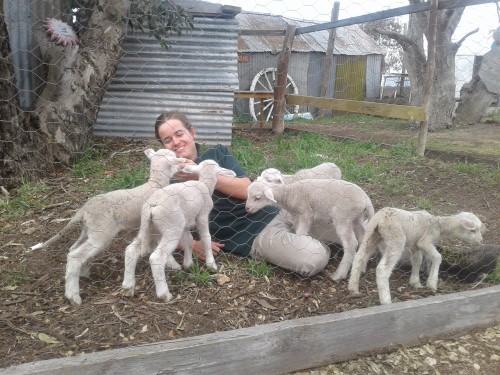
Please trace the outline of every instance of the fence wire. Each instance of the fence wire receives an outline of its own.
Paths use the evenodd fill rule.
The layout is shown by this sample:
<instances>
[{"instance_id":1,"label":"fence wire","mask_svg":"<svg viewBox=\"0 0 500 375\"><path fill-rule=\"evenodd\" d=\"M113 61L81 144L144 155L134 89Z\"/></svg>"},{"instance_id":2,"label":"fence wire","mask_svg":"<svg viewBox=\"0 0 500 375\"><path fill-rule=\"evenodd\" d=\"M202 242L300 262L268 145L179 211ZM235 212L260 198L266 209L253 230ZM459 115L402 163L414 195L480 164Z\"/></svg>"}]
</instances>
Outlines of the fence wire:
<instances>
[{"instance_id":1,"label":"fence wire","mask_svg":"<svg viewBox=\"0 0 500 375\"><path fill-rule=\"evenodd\" d=\"M66 98L47 96L47 86L62 87L79 74L66 65L58 77L47 77L50 66L62 62L45 61L47 49L57 50L62 59L104 48L97 45L84 45L86 28L73 29L77 9L94 10L94 2L3 2L10 47L8 56L17 90L15 97L2 98L3 105L15 106L17 114L37 116L42 102L48 110L68 115L62 125L48 121L47 129L33 125L24 128L11 119L2 118L2 127L15 129L2 141L4 164L26 171L26 166L6 152L55 130L46 146L51 155L39 153L34 168L46 171L39 179L25 179L14 188L1 188L0 307L3 366L205 334L300 318L365 308L380 304L377 272L390 262L389 284L392 303L492 286L499 282L498 169L490 164L416 158L410 146L414 122L358 113L354 110L328 110L318 117L319 107L286 105L284 135L271 133L273 98L235 98L234 92L273 92L278 56L285 36L245 35L242 30L284 30L289 22L303 27L330 21L333 2L268 1L231 14L195 15L193 29L184 25L180 35L172 34L170 49L163 49L149 33L128 29L117 69L98 90L105 92L100 105L84 101L69 111L59 109ZM316 175L302 201L310 200L314 215L308 239L323 242L327 261L313 276L304 276L317 255L288 243L290 254L300 253L305 266L293 271L277 257L242 256L223 251L216 256L217 273L196 258L191 270L165 270L172 301L158 299L148 254L141 254L135 272L135 294L129 297L121 288L126 260L125 250L139 233L140 217L130 220L118 234L100 244L87 242L88 252L96 254L76 273L82 305L68 304L68 281L75 269L66 267L89 234L78 235L82 228L93 233L118 232L119 213L135 199L129 192L148 180L150 164L143 150L163 148L154 135L154 119L167 109L187 112L205 150L219 143L226 144L253 182L269 167L288 175L326 163L335 163L348 185L367 193L375 212L387 206L411 212L428 210L433 224L419 235L417 219L403 216L389 226L396 238L386 238L379 227L373 230L373 240L382 239L379 252L375 250L359 280L359 294L349 290L349 274L333 281L343 257L349 266L352 261L344 247L358 248L363 239L362 227L369 224L370 212L341 188L313 182L325 176ZM329 30L296 36L292 51L286 84L290 94L318 97L321 84L326 84L326 98L421 106L422 83L413 59L426 57L403 49L407 37L424 44L423 34L416 38L407 16L337 28L328 81L322 82ZM480 57L495 50L494 33L499 22L492 2L455 12L456 31L451 35L437 34L437 50L449 50L446 64L455 71L437 72L453 80L439 87L453 103L441 102L445 116L435 115L437 125L450 121L464 84L477 85ZM46 241L64 227L89 198L120 189L128 189L119 199L101 202L86 213L90 219L45 249L29 251L30 246ZM389 9L384 2L341 3L339 20ZM81 137L80 130L69 127L81 120L93 125L66 162L51 157L65 140ZM436 236L437 253L426 247L419 282L411 277L410 257L424 237ZM488 230L473 221L444 220L462 211L475 213ZM426 283L438 253L442 258L436 285ZM293 236L301 210L292 213L287 229ZM435 234L448 231L450 224L457 227L451 239ZM182 265L184 252L175 251L173 257ZM468 243L464 238L478 239L481 231L483 243ZM350 223L356 209L365 215ZM9 177L2 170L2 185L7 186ZM478 32L463 40L463 36L477 28ZM486 116L499 116L489 107Z\"/></svg>"}]
</instances>

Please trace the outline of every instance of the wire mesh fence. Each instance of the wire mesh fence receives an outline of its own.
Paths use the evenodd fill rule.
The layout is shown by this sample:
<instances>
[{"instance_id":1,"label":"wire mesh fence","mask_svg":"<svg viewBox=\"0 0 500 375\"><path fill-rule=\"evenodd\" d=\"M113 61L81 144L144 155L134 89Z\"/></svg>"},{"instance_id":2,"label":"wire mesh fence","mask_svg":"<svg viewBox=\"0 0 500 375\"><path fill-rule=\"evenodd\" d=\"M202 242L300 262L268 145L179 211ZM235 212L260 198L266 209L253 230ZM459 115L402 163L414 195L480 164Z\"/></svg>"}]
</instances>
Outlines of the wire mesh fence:
<instances>
[{"instance_id":1,"label":"wire mesh fence","mask_svg":"<svg viewBox=\"0 0 500 375\"><path fill-rule=\"evenodd\" d=\"M4 3L3 17L9 37L10 84L18 94L2 98L2 107L13 108L14 114L2 116L2 194L0 204L2 226L0 308L5 346L1 347L3 366L259 325L274 322L364 308L380 304L377 270L393 254L380 229L374 229L374 237L383 239L380 254L374 253L359 281L359 294L349 290L349 267L373 212L389 206L408 211L426 210L438 218L420 237L415 219L398 221L407 231L399 234L399 250L406 246L407 252L388 274L392 303L475 289L498 284L498 169L493 165L416 158L406 139L394 137L398 129L409 135L409 121L332 110L319 119L317 106L286 106L288 132L278 135L269 132L273 100L235 99L234 92L271 92L274 88L276 61L284 36L248 35L243 30L284 31L290 21L304 28L329 21L332 5L306 4L296 8L293 2L273 2L240 11L213 4L195 10L192 26L184 25L166 41L171 47L163 50L153 35L127 27L108 49L123 48L114 72L109 70L104 80L78 80L76 76L94 75L107 51L86 38L87 29L70 30L78 9L94 10L92 2L73 3L40 1L31 3ZM172 300L160 299L148 256L156 247L155 241L137 262L133 297L122 291L127 247L133 242L141 225L140 214L133 214L134 189L142 183L157 188L148 178L151 166L143 151L172 148L178 156L193 159L205 153L253 182L269 167L288 175L331 162L340 169L344 183L316 182L326 175L313 176L307 191L293 193L309 203L284 216L271 211L252 222L244 199L227 197L223 179L217 186L210 226L213 241L225 245L216 255L217 273L197 259L190 270L164 269ZM401 48L382 35L398 40L397 33L414 31L405 15L384 24L356 24L338 28L325 97L421 106L421 84ZM445 49L460 39L460 47L448 56L447 77L462 83L472 81L474 70L462 57L492 52L490 29L499 23L488 19L491 4L478 5L480 17L453 8L456 34L437 33L437 49ZM327 29L296 36L288 70L290 93L318 97L329 34ZM92 196L126 188L119 198L100 202L82 223L48 248L29 252L29 247L56 234ZM426 246L420 278L423 287L411 277L410 254L425 236L436 245L442 257L437 284L425 285L428 276L435 277L436 252ZM169 109L186 113L193 128L170 122L167 131L154 133L156 116ZM385 3L369 5L341 4L340 19L386 10ZM464 211L473 212L489 230L472 220L457 220L456 238L444 239L448 227L443 218ZM352 128L362 141L342 141L324 136L326 128L341 130L342 126ZM92 259L80 259L76 291L72 271L68 266L83 243ZM270 204L284 205L282 185L259 195ZM114 232L100 245L88 233ZM120 230L119 210L134 218ZM360 206L360 198L347 188L365 192L369 203ZM230 145L231 155L213 151L216 144ZM460 90L456 84L448 92L454 103ZM484 244L463 242L464 236L477 241L480 232ZM184 252L176 250L172 255L182 265ZM68 24L44 23L47 17L63 20ZM78 56L104 50L88 60ZM477 26L481 30L467 38L462 37ZM71 128L78 120L90 125ZM383 146L393 136L392 148ZM312 227L303 229L304 220Z\"/></svg>"}]
</instances>

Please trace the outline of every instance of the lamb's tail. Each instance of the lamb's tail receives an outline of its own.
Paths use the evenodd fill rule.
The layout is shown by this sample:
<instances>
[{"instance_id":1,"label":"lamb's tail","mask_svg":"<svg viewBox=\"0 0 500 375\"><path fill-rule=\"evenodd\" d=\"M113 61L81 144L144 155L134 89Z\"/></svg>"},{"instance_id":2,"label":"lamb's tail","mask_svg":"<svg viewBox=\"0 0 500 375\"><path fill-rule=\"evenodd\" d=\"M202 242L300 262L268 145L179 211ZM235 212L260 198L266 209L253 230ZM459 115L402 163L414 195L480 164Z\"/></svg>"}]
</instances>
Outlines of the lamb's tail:
<instances>
[{"instance_id":1,"label":"lamb's tail","mask_svg":"<svg viewBox=\"0 0 500 375\"><path fill-rule=\"evenodd\" d=\"M44 249L56 242L68 231L74 226L81 222L83 218L83 210L81 209L76 212L76 213L70 220L61 230L48 240L42 243L39 243L35 245L30 247L29 251Z\"/></svg>"},{"instance_id":2,"label":"lamb's tail","mask_svg":"<svg viewBox=\"0 0 500 375\"><path fill-rule=\"evenodd\" d=\"M365 211L365 218L367 219L367 223L364 235L359 247L359 249L368 247L370 248L375 245L375 243L378 237L375 234L379 224L379 221L375 218L374 220L374 211L373 206L370 205L370 207L367 207Z\"/></svg>"},{"instance_id":3,"label":"lamb's tail","mask_svg":"<svg viewBox=\"0 0 500 375\"><path fill-rule=\"evenodd\" d=\"M366 223L370 223L369 222L373 217L375 213L375 211L373 205L369 199L368 203L365 208L363 217Z\"/></svg>"},{"instance_id":4,"label":"lamb's tail","mask_svg":"<svg viewBox=\"0 0 500 375\"><path fill-rule=\"evenodd\" d=\"M137 237L140 242L140 255L144 256L149 253L150 249L151 236L152 214L152 210L154 206L152 206L146 202L143 206L141 216L141 226Z\"/></svg>"}]
</instances>

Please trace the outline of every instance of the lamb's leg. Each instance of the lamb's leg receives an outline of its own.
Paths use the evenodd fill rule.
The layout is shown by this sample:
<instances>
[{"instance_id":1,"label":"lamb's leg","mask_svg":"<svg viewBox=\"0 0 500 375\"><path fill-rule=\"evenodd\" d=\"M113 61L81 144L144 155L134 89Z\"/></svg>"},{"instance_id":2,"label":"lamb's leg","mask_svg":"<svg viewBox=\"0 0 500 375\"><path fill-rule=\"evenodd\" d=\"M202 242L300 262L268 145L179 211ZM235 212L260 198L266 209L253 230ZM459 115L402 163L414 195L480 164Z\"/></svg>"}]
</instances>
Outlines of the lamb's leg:
<instances>
[{"instance_id":1,"label":"lamb's leg","mask_svg":"<svg viewBox=\"0 0 500 375\"><path fill-rule=\"evenodd\" d=\"M313 219L313 215L303 213L303 214L299 215L297 222L296 228L295 229L295 233L298 235L308 235L309 233L310 228L312 224Z\"/></svg>"},{"instance_id":2,"label":"lamb's leg","mask_svg":"<svg viewBox=\"0 0 500 375\"><path fill-rule=\"evenodd\" d=\"M157 297L167 302L171 300L172 296L167 286L165 271L165 265L168 257L171 256L177 246L182 235L182 232L175 235L172 233L164 233L164 234L158 245L149 258L154 281L155 283Z\"/></svg>"},{"instance_id":3,"label":"lamb's leg","mask_svg":"<svg viewBox=\"0 0 500 375\"><path fill-rule=\"evenodd\" d=\"M193 238L189 230L190 229L185 229L184 231L181 239L184 251L183 265L182 267L186 270L190 269L192 267L193 263L192 248L193 242Z\"/></svg>"},{"instance_id":4,"label":"lamb's leg","mask_svg":"<svg viewBox=\"0 0 500 375\"><path fill-rule=\"evenodd\" d=\"M133 296L136 282L135 275L136 268L138 260L141 256L140 252L142 239L138 235L127 247L125 251L125 265L124 278L122 283L123 295L129 296Z\"/></svg>"},{"instance_id":5,"label":"lamb's leg","mask_svg":"<svg viewBox=\"0 0 500 375\"><path fill-rule=\"evenodd\" d=\"M359 294L359 281L361 273L365 271L368 262L371 256L376 252L377 248L377 239L372 236L362 243L354 258L351 270L351 272L348 284L348 289L351 294Z\"/></svg>"},{"instance_id":6,"label":"lamb's leg","mask_svg":"<svg viewBox=\"0 0 500 375\"><path fill-rule=\"evenodd\" d=\"M403 249L404 251L405 238L401 240L394 240L386 244L386 247L382 257L376 269L376 279L380 303L383 304L391 304L391 298L389 280L390 276L394 268L401 256Z\"/></svg>"},{"instance_id":7,"label":"lamb's leg","mask_svg":"<svg viewBox=\"0 0 500 375\"><path fill-rule=\"evenodd\" d=\"M353 222L353 227L357 242L359 243L360 245L364 237L366 230L366 225L365 220L363 216L362 216ZM373 254L376 250L376 246L375 248L372 247L376 245L371 245L369 249L373 248L373 250L369 256L363 263L363 266L361 270L362 273L365 273L369 259Z\"/></svg>"},{"instance_id":8,"label":"lamb's leg","mask_svg":"<svg viewBox=\"0 0 500 375\"><path fill-rule=\"evenodd\" d=\"M352 265L354 256L355 256L358 245L354 232L351 225L345 223L341 223L336 229L342 244L344 253L341 261L336 271L332 275L332 280L337 281L346 278Z\"/></svg>"},{"instance_id":9,"label":"lamb's leg","mask_svg":"<svg viewBox=\"0 0 500 375\"><path fill-rule=\"evenodd\" d=\"M70 247L69 252L71 252L75 249L82 245L82 244L88 240L88 229L84 226L77 241ZM87 261L87 263L82 264L81 268L80 269L80 277L84 277L88 278L90 275L90 266Z\"/></svg>"},{"instance_id":10,"label":"lamb's leg","mask_svg":"<svg viewBox=\"0 0 500 375\"><path fill-rule=\"evenodd\" d=\"M87 263L109 245L116 234L115 232L111 237L108 237L106 232L98 232L100 233L89 237L88 241L84 243L72 251L67 256L67 262L65 280L65 297L73 304L79 305L82 303L79 291L79 280L82 266Z\"/></svg>"},{"instance_id":11,"label":"lamb's leg","mask_svg":"<svg viewBox=\"0 0 500 375\"><path fill-rule=\"evenodd\" d=\"M422 252L418 249L413 249L412 252L411 259L410 257L412 267L410 279L410 285L414 288L422 288L422 285L420 281L420 270L422 263L423 259Z\"/></svg>"},{"instance_id":12,"label":"lamb's leg","mask_svg":"<svg viewBox=\"0 0 500 375\"><path fill-rule=\"evenodd\" d=\"M419 243L418 246L424 252L426 256L431 262L431 266L426 284L428 288L435 292L437 289L439 269L440 265L442 261L442 257L440 253L439 253L434 245L429 243L423 244Z\"/></svg>"},{"instance_id":13,"label":"lamb's leg","mask_svg":"<svg viewBox=\"0 0 500 375\"><path fill-rule=\"evenodd\" d=\"M182 269L182 267L177 261L172 254L167 259L166 266L167 268L172 270L177 271Z\"/></svg>"},{"instance_id":14,"label":"lamb's leg","mask_svg":"<svg viewBox=\"0 0 500 375\"><path fill-rule=\"evenodd\" d=\"M205 254L206 262L206 266L215 271L217 271L217 266L213 254L211 246L211 236L209 230L208 215L200 215L197 219L197 226L200 237L201 242L202 242Z\"/></svg>"}]
</instances>

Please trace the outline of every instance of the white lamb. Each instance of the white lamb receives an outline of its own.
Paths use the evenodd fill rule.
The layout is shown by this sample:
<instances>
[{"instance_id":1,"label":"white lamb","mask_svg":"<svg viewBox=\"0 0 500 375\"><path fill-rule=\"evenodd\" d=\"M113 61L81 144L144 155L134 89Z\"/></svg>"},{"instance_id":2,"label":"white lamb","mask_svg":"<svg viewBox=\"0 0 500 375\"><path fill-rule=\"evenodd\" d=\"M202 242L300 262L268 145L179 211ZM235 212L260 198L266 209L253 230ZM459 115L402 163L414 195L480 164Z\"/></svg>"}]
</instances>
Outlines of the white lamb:
<instances>
[{"instance_id":1,"label":"white lamb","mask_svg":"<svg viewBox=\"0 0 500 375\"><path fill-rule=\"evenodd\" d=\"M291 175L286 174L282 174L278 169L273 168L269 168L265 170L261 173L260 177L267 181L272 182L278 182L281 178L285 184L289 184L300 180L307 179L335 179L340 180L342 175L340 170L334 163L330 162L326 162L311 168L302 169Z\"/></svg>"},{"instance_id":2,"label":"white lamb","mask_svg":"<svg viewBox=\"0 0 500 375\"><path fill-rule=\"evenodd\" d=\"M313 222L331 222L332 228L336 235L331 238L337 238L339 243L343 246L344 254L339 266L332 276L333 280L337 281L347 277L352 261L357 249L359 240L363 237L365 230L365 219L373 217L374 209L371 201L366 193L358 186L347 181L330 179L305 179L287 185L283 183L271 183L259 178L248 186L248 195L246 206L248 212L253 213L268 205L276 206L286 210L297 219L295 233L301 235L308 235Z\"/></svg>"},{"instance_id":3,"label":"white lamb","mask_svg":"<svg viewBox=\"0 0 500 375\"><path fill-rule=\"evenodd\" d=\"M126 249L125 262L125 272L122 286L125 295L133 295L135 286L135 270L139 257L143 256L150 252L151 244L151 237L159 237L157 246L149 258L156 289L157 297L167 302L173 299L166 282L165 269L166 262L174 262L172 255L180 242L183 246L184 252L183 268L189 269L193 263L192 254L192 236L190 230L196 226L204 248L207 267L217 271L217 266L211 248L211 236L209 230L209 214L213 207L212 195L219 175L234 177L235 172L221 167L214 160L206 160L197 165L188 165L183 168L183 172L199 174L199 180L173 184L163 189L159 190L147 200L142 209L141 228L137 237Z\"/></svg>"},{"instance_id":4,"label":"white lamb","mask_svg":"<svg viewBox=\"0 0 500 375\"><path fill-rule=\"evenodd\" d=\"M107 248L118 233L124 230L135 228L139 228L142 205L151 195L159 189L169 184L171 178L179 169L179 165L185 162L186 158L177 158L172 150L160 149L155 152L152 148L144 151L150 160L150 175L148 181L143 185L130 189L116 190L90 198L76 213L61 231L45 242L32 246L31 250L44 249L57 241L72 227L80 223L83 228L78 239L70 248L67 258L65 281L65 297L73 304L80 305L82 301L79 292L79 276L89 276L88 262L102 251Z\"/></svg>"},{"instance_id":5,"label":"white lamb","mask_svg":"<svg viewBox=\"0 0 500 375\"><path fill-rule=\"evenodd\" d=\"M486 227L473 213L463 212L450 216L434 216L425 211L416 211L412 212L394 208L386 207L377 212L367 226L364 238L354 258L348 285L349 291L354 294L359 294L359 280L361 272L366 268L366 264L371 256L379 249L383 255L376 269L376 278L380 304L391 304L391 298L389 284L389 278L393 269L405 251L411 252L411 258L412 270L410 280L410 286L417 288L422 287L419 274L424 255L430 261L431 265L426 286L435 292L437 288L439 268L442 258L435 245L443 238L455 238L464 240L470 243L482 244L482 234Z\"/></svg>"}]
</instances>

